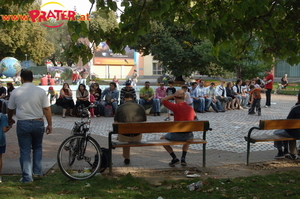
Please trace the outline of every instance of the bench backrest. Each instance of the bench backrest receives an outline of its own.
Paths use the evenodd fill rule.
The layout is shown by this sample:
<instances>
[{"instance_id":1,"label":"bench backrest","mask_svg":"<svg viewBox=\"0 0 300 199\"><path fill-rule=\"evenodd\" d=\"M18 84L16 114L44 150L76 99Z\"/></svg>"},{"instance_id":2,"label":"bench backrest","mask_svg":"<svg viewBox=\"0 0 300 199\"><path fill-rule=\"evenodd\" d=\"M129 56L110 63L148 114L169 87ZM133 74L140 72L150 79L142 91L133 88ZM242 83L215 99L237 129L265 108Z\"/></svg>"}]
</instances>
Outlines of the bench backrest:
<instances>
[{"instance_id":1,"label":"bench backrest","mask_svg":"<svg viewBox=\"0 0 300 199\"><path fill-rule=\"evenodd\" d=\"M300 119L281 119L277 120L260 120L259 125L260 130L264 130L281 129L300 129Z\"/></svg>"},{"instance_id":2,"label":"bench backrest","mask_svg":"<svg viewBox=\"0 0 300 199\"><path fill-rule=\"evenodd\" d=\"M173 122L147 122L125 123L113 123L113 133L118 134L130 134L143 133L164 132L179 132L200 131L208 131L209 129L209 121L177 121Z\"/></svg>"}]
</instances>

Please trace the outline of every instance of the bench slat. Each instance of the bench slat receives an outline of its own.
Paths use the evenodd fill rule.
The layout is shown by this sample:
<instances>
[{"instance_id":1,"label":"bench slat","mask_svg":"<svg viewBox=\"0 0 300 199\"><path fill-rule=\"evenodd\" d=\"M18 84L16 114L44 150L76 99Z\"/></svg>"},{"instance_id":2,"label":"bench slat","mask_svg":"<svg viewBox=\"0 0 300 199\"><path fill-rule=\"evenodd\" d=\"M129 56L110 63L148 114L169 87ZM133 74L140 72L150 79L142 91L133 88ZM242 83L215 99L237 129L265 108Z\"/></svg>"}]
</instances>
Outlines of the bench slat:
<instances>
[{"instance_id":1,"label":"bench slat","mask_svg":"<svg viewBox=\"0 0 300 199\"><path fill-rule=\"evenodd\" d=\"M198 144L202 143L203 144L207 143L205 140L201 139L196 139L184 141L171 141L163 139L159 140L151 140L136 142L112 142L113 147L132 147L149 146L156 146L173 145L191 144Z\"/></svg>"},{"instance_id":2,"label":"bench slat","mask_svg":"<svg viewBox=\"0 0 300 199\"><path fill-rule=\"evenodd\" d=\"M139 133L168 132L180 132L201 131L208 131L209 129L209 121L184 121L176 122L172 121L174 122L151 122L123 123L113 123L113 133L118 134L132 134Z\"/></svg>"},{"instance_id":3,"label":"bench slat","mask_svg":"<svg viewBox=\"0 0 300 199\"><path fill-rule=\"evenodd\" d=\"M278 135L263 134L259 135L251 136L250 141L251 142L258 142L275 141L282 141L295 140L299 140L296 138L290 138ZM244 136L246 137L244 137L246 141L248 141L248 137Z\"/></svg>"},{"instance_id":4,"label":"bench slat","mask_svg":"<svg viewBox=\"0 0 300 199\"><path fill-rule=\"evenodd\" d=\"M260 130L264 130L281 129L300 129L300 119L282 119L278 120L260 120L259 126Z\"/></svg>"}]
</instances>

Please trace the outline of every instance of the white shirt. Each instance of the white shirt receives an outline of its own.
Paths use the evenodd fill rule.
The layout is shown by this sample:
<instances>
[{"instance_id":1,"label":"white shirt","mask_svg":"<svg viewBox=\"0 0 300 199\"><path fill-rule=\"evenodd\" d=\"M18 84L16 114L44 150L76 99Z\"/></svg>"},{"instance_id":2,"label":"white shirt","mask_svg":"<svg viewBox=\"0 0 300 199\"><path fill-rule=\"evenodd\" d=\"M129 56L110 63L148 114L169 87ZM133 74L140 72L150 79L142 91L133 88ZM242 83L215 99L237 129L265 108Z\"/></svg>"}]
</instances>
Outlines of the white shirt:
<instances>
[{"instance_id":1,"label":"white shirt","mask_svg":"<svg viewBox=\"0 0 300 199\"><path fill-rule=\"evenodd\" d=\"M190 105L191 103L192 105L193 101L191 97L189 92L185 92L185 102Z\"/></svg>"},{"instance_id":2,"label":"white shirt","mask_svg":"<svg viewBox=\"0 0 300 199\"><path fill-rule=\"evenodd\" d=\"M13 110L16 109L16 116L18 120L23 120L36 119L43 118L43 108L49 107L50 103L44 90L38 87L37 87L32 83L25 83L20 87L18 88L13 90L10 97L8 105L8 108Z\"/></svg>"}]
</instances>

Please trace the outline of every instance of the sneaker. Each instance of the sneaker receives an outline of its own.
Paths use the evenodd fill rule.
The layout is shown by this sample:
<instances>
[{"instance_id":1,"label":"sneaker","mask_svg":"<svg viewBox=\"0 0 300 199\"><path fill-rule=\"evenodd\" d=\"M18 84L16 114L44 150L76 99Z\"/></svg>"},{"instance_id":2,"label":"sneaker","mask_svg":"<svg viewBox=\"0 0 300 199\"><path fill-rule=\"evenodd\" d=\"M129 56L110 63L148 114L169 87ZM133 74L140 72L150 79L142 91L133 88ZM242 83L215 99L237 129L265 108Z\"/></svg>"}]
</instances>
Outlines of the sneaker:
<instances>
[{"instance_id":1,"label":"sneaker","mask_svg":"<svg viewBox=\"0 0 300 199\"><path fill-rule=\"evenodd\" d=\"M170 119L170 117L168 117L163 120L165 121L169 121Z\"/></svg>"},{"instance_id":2,"label":"sneaker","mask_svg":"<svg viewBox=\"0 0 300 199\"><path fill-rule=\"evenodd\" d=\"M282 152L278 152L278 154L273 158L284 158L285 156L285 154L281 151Z\"/></svg>"},{"instance_id":3,"label":"sneaker","mask_svg":"<svg viewBox=\"0 0 300 199\"><path fill-rule=\"evenodd\" d=\"M0 183L2 183L2 177L0 175Z\"/></svg>"},{"instance_id":4,"label":"sneaker","mask_svg":"<svg viewBox=\"0 0 300 199\"><path fill-rule=\"evenodd\" d=\"M266 105L263 107L268 108L268 106Z\"/></svg>"},{"instance_id":5,"label":"sneaker","mask_svg":"<svg viewBox=\"0 0 300 199\"><path fill-rule=\"evenodd\" d=\"M157 116L160 116L160 112L157 112Z\"/></svg>"},{"instance_id":6,"label":"sneaker","mask_svg":"<svg viewBox=\"0 0 300 199\"><path fill-rule=\"evenodd\" d=\"M249 107L245 106L241 107L244 109L249 109Z\"/></svg>"},{"instance_id":7,"label":"sneaker","mask_svg":"<svg viewBox=\"0 0 300 199\"><path fill-rule=\"evenodd\" d=\"M194 121L199 121L198 117L196 117L198 116L194 117Z\"/></svg>"},{"instance_id":8,"label":"sneaker","mask_svg":"<svg viewBox=\"0 0 300 199\"><path fill-rule=\"evenodd\" d=\"M187 166L187 164L185 160L186 159L181 159L181 165L183 166Z\"/></svg>"},{"instance_id":9,"label":"sneaker","mask_svg":"<svg viewBox=\"0 0 300 199\"><path fill-rule=\"evenodd\" d=\"M258 116L261 116L261 112L258 112Z\"/></svg>"},{"instance_id":10,"label":"sneaker","mask_svg":"<svg viewBox=\"0 0 300 199\"><path fill-rule=\"evenodd\" d=\"M255 112L248 112L248 114L255 114Z\"/></svg>"},{"instance_id":11,"label":"sneaker","mask_svg":"<svg viewBox=\"0 0 300 199\"><path fill-rule=\"evenodd\" d=\"M294 160L298 159L298 155L294 154L289 154L291 153L287 154L286 153L285 158Z\"/></svg>"},{"instance_id":12,"label":"sneaker","mask_svg":"<svg viewBox=\"0 0 300 199\"><path fill-rule=\"evenodd\" d=\"M22 177L20 180L21 183L30 183L34 181L32 180L33 181L24 182Z\"/></svg>"},{"instance_id":13,"label":"sneaker","mask_svg":"<svg viewBox=\"0 0 300 199\"><path fill-rule=\"evenodd\" d=\"M179 164L179 159L177 158L173 159L169 164L169 166L173 167L178 164Z\"/></svg>"}]
</instances>

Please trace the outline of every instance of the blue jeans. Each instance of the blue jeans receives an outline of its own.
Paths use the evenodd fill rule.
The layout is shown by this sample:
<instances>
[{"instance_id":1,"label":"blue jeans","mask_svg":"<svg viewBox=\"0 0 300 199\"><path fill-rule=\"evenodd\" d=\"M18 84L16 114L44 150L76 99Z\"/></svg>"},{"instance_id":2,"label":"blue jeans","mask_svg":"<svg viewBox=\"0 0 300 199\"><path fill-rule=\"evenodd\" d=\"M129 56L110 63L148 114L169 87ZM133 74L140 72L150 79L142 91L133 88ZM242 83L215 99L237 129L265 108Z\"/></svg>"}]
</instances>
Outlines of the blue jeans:
<instances>
[{"instance_id":1,"label":"blue jeans","mask_svg":"<svg viewBox=\"0 0 300 199\"><path fill-rule=\"evenodd\" d=\"M193 132L179 132L181 133L177 132L179 133L168 133L165 135L165 139L173 141L184 141L188 140L193 139L194 135L193 137Z\"/></svg>"},{"instance_id":2,"label":"blue jeans","mask_svg":"<svg viewBox=\"0 0 300 199\"><path fill-rule=\"evenodd\" d=\"M199 104L198 107L197 111L204 111L205 102L204 98L199 98L198 100L194 99L193 98L193 102L197 102Z\"/></svg>"},{"instance_id":3,"label":"blue jeans","mask_svg":"<svg viewBox=\"0 0 300 199\"><path fill-rule=\"evenodd\" d=\"M115 113L118 107L118 101L113 101L111 104L113 108L114 113ZM100 105L104 111L104 109L105 105L106 107L107 102L103 101L99 103L101 104Z\"/></svg>"},{"instance_id":4,"label":"blue jeans","mask_svg":"<svg viewBox=\"0 0 300 199\"><path fill-rule=\"evenodd\" d=\"M147 101L143 99L139 99L139 103L142 107L144 104L152 104L153 113L154 112L158 112L153 110L155 110L153 99L151 99L148 103Z\"/></svg>"},{"instance_id":5,"label":"blue jeans","mask_svg":"<svg viewBox=\"0 0 300 199\"><path fill-rule=\"evenodd\" d=\"M211 104L212 100L210 98L206 98L205 101L205 111L209 110L209 108Z\"/></svg>"},{"instance_id":6,"label":"blue jeans","mask_svg":"<svg viewBox=\"0 0 300 199\"><path fill-rule=\"evenodd\" d=\"M153 112L161 112L160 109L160 99L156 98L154 99L153 100Z\"/></svg>"},{"instance_id":7,"label":"blue jeans","mask_svg":"<svg viewBox=\"0 0 300 199\"><path fill-rule=\"evenodd\" d=\"M22 178L23 176L22 182L24 183L33 181L31 174L42 175L42 145L43 137L45 130L44 121L40 121L34 120L33 121L27 120L17 120L17 134L20 151L20 162L22 173ZM31 149L33 156L33 165L31 162Z\"/></svg>"}]
</instances>

